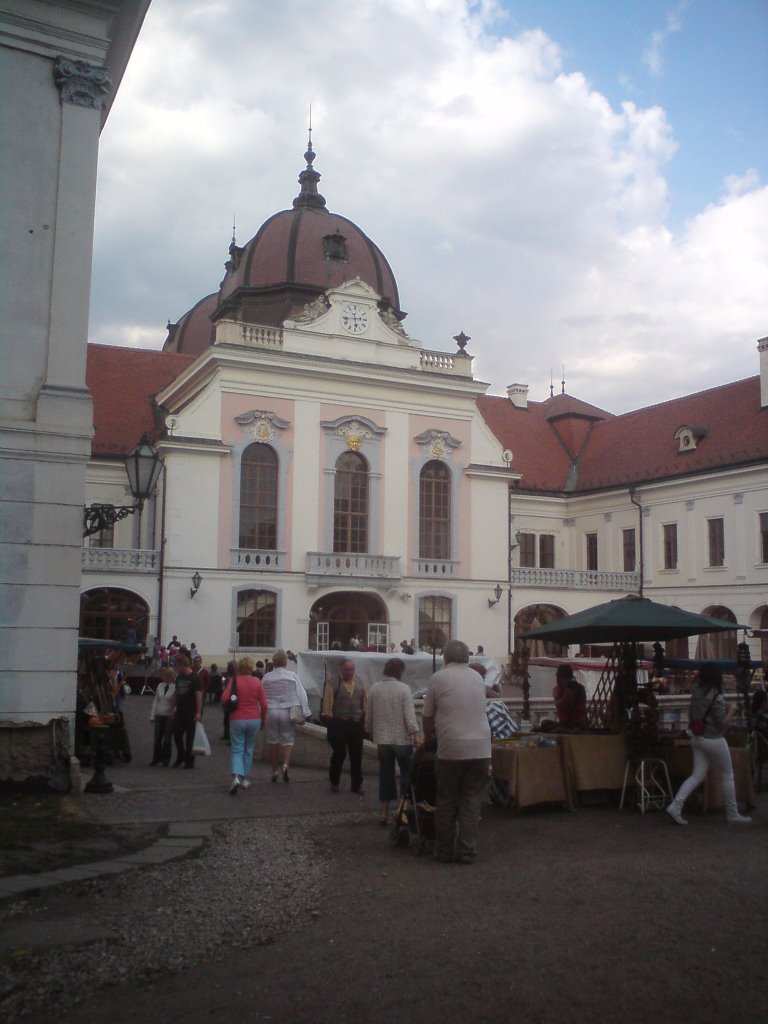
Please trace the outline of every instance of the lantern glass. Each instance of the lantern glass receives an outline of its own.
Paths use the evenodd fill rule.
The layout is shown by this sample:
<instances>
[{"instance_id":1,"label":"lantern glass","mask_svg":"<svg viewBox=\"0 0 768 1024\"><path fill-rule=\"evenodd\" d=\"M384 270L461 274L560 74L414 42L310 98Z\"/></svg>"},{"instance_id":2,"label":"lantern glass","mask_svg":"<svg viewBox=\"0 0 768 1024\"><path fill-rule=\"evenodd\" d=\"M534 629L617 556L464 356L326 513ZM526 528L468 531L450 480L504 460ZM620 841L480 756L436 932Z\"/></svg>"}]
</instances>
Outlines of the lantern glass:
<instances>
[{"instance_id":1,"label":"lantern glass","mask_svg":"<svg viewBox=\"0 0 768 1024\"><path fill-rule=\"evenodd\" d=\"M163 467L163 460L157 451L150 443L146 434L134 449L125 456L125 464L131 493L139 502L143 502L153 493Z\"/></svg>"}]
</instances>

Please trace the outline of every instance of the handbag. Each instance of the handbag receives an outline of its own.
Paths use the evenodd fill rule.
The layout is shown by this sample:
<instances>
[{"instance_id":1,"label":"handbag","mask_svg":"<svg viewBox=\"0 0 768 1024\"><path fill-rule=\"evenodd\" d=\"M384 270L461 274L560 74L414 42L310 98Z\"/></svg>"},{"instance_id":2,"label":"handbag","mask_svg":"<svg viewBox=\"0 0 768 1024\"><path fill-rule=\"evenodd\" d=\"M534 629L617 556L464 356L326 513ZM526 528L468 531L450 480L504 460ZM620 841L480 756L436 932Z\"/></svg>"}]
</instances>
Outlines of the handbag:
<instances>
[{"instance_id":1,"label":"handbag","mask_svg":"<svg viewBox=\"0 0 768 1024\"><path fill-rule=\"evenodd\" d=\"M704 732L706 720L714 702L715 698L713 697L703 717L701 718L693 718L689 720L689 731L694 736L702 736Z\"/></svg>"},{"instance_id":2,"label":"handbag","mask_svg":"<svg viewBox=\"0 0 768 1024\"><path fill-rule=\"evenodd\" d=\"M238 710L237 677L233 675L230 695L225 704L225 710L230 714Z\"/></svg>"},{"instance_id":3,"label":"handbag","mask_svg":"<svg viewBox=\"0 0 768 1024\"><path fill-rule=\"evenodd\" d=\"M304 725L306 720L303 709L300 704L290 706L289 710L290 720L293 726Z\"/></svg>"}]
</instances>

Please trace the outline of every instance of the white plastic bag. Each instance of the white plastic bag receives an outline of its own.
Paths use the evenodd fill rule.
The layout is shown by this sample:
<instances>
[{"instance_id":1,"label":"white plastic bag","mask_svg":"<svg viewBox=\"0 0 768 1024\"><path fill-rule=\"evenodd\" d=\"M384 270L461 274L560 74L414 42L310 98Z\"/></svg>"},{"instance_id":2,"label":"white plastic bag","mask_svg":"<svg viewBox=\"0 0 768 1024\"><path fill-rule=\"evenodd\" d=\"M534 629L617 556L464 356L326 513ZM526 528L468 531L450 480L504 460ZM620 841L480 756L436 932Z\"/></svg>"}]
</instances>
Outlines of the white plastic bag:
<instances>
[{"instance_id":1,"label":"white plastic bag","mask_svg":"<svg viewBox=\"0 0 768 1024\"><path fill-rule=\"evenodd\" d=\"M202 722L198 721L196 724L193 745L193 754L207 756L211 756L211 750L208 738Z\"/></svg>"}]
</instances>

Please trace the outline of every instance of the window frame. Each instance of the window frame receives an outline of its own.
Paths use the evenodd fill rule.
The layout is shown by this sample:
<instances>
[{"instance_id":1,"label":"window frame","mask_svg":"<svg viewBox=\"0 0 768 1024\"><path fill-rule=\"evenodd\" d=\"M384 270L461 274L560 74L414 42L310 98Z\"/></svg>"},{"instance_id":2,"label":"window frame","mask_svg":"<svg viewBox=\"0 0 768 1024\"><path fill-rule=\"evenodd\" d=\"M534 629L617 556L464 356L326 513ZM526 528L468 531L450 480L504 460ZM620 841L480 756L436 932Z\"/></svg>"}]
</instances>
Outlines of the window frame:
<instances>
[{"instance_id":1,"label":"window frame","mask_svg":"<svg viewBox=\"0 0 768 1024\"><path fill-rule=\"evenodd\" d=\"M279 647L279 631L280 611L277 591L264 587L241 587L234 590L233 595L233 650L273 650ZM253 637L254 643L242 642L241 626L246 616L241 617L240 610L241 602L247 595L252 595L254 599L261 595L271 598L272 620L272 626L271 635L266 635L263 643L256 642L259 638L255 631Z\"/></svg>"},{"instance_id":2,"label":"window frame","mask_svg":"<svg viewBox=\"0 0 768 1024\"><path fill-rule=\"evenodd\" d=\"M452 545L453 509L452 479L450 470L443 460L429 459L419 470L418 539L418 558L436 561L447 561L451 559ZM429 494L425 496L425 482L430 483L426 475L430 471L439 472L439 478L434 476ZM425 514L425 506L431 504L432 516L428 518ZM429 532L430 545L425 544L425 532ZM436 515L439 504L442 515Z\"/></svg>"},{"instance_id":3,"label":"window frame","mask_svg":"<svg viewBox=\"0 0 768 1024\"><path fill-rule=\"evenodd\" d=\"M666 571L677 571L679 568L679 550L678 523L662 523L662 546L663 568Z\"/></svg>"},{"instance_id":4,"label":"window frame","mask_svg":"<svg viewBox=\"0 0 768 1024\"><path fill-rule=\"evenodd\" d=\"M709 559L708 564L708 568L723 568L725 565L725 520L723 516L713 517L707 519L708 539L708 555Z\"/></svg>"},{"instance_id":5,"label":"window frame","mask_svg":"<svg viewBox=\"0 0 768 1024\"><path fill-rule=\"evenodd\" d=\"M768 511L758 512L758 548L759 564L763 565L768 564Z\"/></svg>"},{"instance_id":6,"label":"window frame","mask_svg":"<svg viewBox=\"0 0 768 1024\"><path fill-rule=\"evenodd\" d=\"M278 551L280 496L280 461L278 453L272 445L254 441L244 449L240 458L240 483L238 517L239 522L238 537L238 547L242 550L255 550ZM243 496L246 485L245 475L250 466L260 467L256 478L263 476L266 463L249 462L248 457L249 451L262 456L268 451L271 462L269 469L273 478L272 483L274 501L271 503L261 500L260 479L256 482L256 500L246 505ZM247 538L243 531L243 517L245 508L256 510L255 543L251 545L243 542ZM270 510L274 519L271 524L259 522L259 511ZM262 532L265 526L270 526L271 537L264 537Z\"/></svg>"},{"instance_id":7,"label":"window frame","mask_svg":"<svg viewBox=\"0 0 768 1024\"><path fill-rule=\"evenodd\" d=\"M585 533L585 548L586 570L595 572L599 571L599 552L598 533L595 531Z\"/></svg>"},{"instance_id":8,"label":"window frame","mask_svg":"<svg viewBox=\"0 0 768 1024\"><path fill-rule=\"evenodd\" d=\"M622 528L622 563L624 572L637 572L637 539L635 527Z\"/></svg>"},{"instance_id":9,"label":"window frame","mask_svg":"<svg viewBox=\"0 0 768 1024\"><path fill-rule=\"evenodd\" d=\"M332 552L342 554L369 554L370 522L370 465L363 454L347 449L337 459L335 465L333 500L333 541ZM358 461L358 468L354 470L346 470L340 463ZM342 485L348 485L347 493L342 493ZM345 502L349 507L339 508L340 502Z\"/></svg>"}]
</instances>

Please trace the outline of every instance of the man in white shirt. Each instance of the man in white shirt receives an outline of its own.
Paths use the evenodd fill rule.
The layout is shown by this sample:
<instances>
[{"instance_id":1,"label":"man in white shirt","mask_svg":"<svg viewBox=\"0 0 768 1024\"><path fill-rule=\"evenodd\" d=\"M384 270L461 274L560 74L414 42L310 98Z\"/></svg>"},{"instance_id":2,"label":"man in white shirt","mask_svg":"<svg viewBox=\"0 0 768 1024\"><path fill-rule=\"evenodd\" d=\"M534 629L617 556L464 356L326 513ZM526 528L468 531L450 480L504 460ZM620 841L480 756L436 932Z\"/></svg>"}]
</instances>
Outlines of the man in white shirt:
<instances>
[{"instance_id":1,"label":"man in white shirt","mask_svg":"<svg viewBox=\"0 0 768 1024\"><path fill-rule=\"evenodd\" d=\"M469 668L469 647L461 641L449 641L443 649L444 667L430 677L423 707L422 723L426 739L435 734L437 741L436 777L437 781L437 800L435 820L435 861L471 864L476 857L476 840L483 798L488 786L491 751L491 733L486 713L485 683L478 673Z\"/></svg>"}]
</instances>

